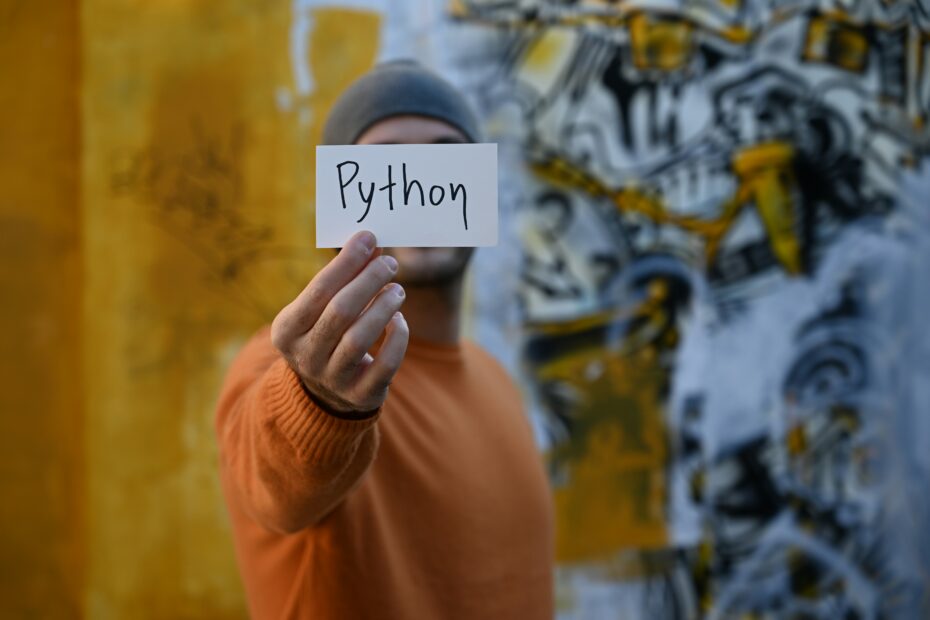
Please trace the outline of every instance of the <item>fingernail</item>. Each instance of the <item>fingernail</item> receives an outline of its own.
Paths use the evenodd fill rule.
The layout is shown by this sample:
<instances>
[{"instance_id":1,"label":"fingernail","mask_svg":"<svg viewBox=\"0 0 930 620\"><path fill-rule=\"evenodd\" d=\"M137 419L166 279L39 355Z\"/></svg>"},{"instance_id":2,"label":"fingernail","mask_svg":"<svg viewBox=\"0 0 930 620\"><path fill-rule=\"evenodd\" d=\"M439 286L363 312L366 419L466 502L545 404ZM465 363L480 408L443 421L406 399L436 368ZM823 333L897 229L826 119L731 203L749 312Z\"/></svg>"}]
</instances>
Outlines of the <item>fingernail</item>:
<instances>
[{"instance_id":1,"label":"fingernail","mask_svg":"<svg viewBox=\"0 0 930 620\"><path fill-rule=\"evenodd\" d=\"M359 239L365 249L369 252L375 248L376 244L376 237L370 232L366 231L360 234Z\"/></svg>"},{"instance_id":2,"label":"fingernail","mask_svg":"<svg viewBox=\"0 0 930 620\"><path fill-rule=\"evenodd\" d=\"M393 318L399 320L404 321L405 319L402 313L398 311L394 313Z\"/></svg>"},{"instance_id":3,"label":"fingernail","mask_svg":"<svg viewBox=\"0 0 930 620\"><path fill-rule=\"evenodd\" d=\"M403 288L403 287L398 284L393 284L394 291L398 296L402 298L405 297L405 292Z\"/></svg>"},{"instance_id":4,"label":"fingernail","mask_svg":"<svg viewBox=\"0 0 930 620\"><path fill-rule=\"evenodd\" d=\"M381 257L381 259L388 269L393 273L397 271L398 265L397 260L391 256L385 255Z\"/></svg>"}]
</instances>

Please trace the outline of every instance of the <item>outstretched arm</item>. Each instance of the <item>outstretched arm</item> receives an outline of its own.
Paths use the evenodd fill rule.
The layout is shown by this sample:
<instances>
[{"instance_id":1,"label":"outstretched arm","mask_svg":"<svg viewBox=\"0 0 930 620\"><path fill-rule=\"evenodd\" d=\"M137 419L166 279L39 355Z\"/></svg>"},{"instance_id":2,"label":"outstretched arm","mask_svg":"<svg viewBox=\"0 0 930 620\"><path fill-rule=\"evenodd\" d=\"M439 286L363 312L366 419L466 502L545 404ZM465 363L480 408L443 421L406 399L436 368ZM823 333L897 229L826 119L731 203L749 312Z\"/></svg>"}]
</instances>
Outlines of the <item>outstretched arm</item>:
<instances>
[{"instance_id":1,"label":"outstretched arm","mask_svg":"<svg viewBox=\"0 0 930 620\"><path fill-rule=\"evenodd\" d=\"M293 532L313 524L335 507L360 479L374 457L378 439L376 423L390 383L405 354L409 329L398 311L404 296L399 285L388 283L396 271L396 261L377 252L372 234L359 232L341 251L275 319L270 330L260 331L238 356L227 376L217 408L216 423L224 485L250 516L273 531ZM368 352L383 332L384 339L375 357Z\"/></svg>"}]
</instances>

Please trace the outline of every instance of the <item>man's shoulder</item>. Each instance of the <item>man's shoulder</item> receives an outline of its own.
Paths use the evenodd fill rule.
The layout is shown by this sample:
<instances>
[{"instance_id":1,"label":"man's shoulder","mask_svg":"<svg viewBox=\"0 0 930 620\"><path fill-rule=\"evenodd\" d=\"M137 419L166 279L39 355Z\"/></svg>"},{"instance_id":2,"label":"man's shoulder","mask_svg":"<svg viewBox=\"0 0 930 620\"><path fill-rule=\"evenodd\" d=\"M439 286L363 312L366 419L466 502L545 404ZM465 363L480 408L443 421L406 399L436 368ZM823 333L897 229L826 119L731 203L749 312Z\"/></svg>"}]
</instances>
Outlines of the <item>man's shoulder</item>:
<instances>
[{"instance_id":1,"label":"man's shoulder","mask_svg":"<svg viewBox=\"0 0 930 620\"><path fill-rule=\"evenodd\" d=\"M482 345L474 340L467 338L462 338L461 343L463 354L466 358L484 361L493 364L497 367L503 369L503 367L495 356Z\"/></svg>"},{"instance_id":2,"label":"man's shoulder","mask_svg":"<svg viewBox=\"0 0 930 620\"><path fill-rule=\"evenodd\" d=\"M466 360L471 360L476 367L484 369L495 376L501 381L511 386L516 390L516 377L513 376L495 355L482 345L470 339L464 339L462 342L463 354Z\"/></svg>"}]
</instances>

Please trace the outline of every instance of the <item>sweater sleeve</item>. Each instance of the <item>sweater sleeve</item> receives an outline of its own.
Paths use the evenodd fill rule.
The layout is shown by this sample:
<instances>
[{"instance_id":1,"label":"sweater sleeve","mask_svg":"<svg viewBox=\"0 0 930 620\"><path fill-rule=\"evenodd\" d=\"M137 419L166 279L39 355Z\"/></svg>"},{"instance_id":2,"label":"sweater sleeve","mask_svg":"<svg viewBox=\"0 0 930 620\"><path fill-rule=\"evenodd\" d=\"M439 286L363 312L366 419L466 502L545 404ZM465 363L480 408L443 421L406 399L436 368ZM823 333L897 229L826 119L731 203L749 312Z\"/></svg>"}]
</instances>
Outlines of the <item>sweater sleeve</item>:
<instances>
[{"instance_id":1,"label":"sweater sleeve","mask_svg":"<svg viewBox=\"0 0 930 620\"><path fill-rule=\"evenodd\" d=\"M219 447L221 476L228 493L250 517L268 529L281 533L291 533L316 523L337 506L362 477L375 457L379 437L376 423L381 411L361 419L349 419L336 416L319 407L306 393L299 378L270 342L270 328L265 327L256 334L237 356L228 372L217 404L215 426Z\"/></svg>"}]
</instances>

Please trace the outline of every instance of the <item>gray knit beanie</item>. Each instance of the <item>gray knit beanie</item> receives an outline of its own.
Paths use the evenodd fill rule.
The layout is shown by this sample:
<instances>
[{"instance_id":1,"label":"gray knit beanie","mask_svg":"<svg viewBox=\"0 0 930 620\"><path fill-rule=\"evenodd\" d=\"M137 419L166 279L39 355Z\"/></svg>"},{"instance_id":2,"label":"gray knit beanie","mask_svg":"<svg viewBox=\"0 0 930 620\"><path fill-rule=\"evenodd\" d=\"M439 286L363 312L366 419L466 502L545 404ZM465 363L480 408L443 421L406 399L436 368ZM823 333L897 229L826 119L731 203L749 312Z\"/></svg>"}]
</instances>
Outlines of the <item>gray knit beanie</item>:
<instances>
[{"instance_id":1,"label":"gray knit beanie","mask_svg":"<svg viewBox=\"0 0 930 620\"><path fill-rule=\"evenodd\" d=\"M480 127L474 114L462 94L449 83L413 60L397 60L378 65L347 88L335 103L326 122L323 133L323 143L330 145L351 145L370 127L379 121L394 116L410 114L434 118L448 123L458 129L472 142L481 142Z\"/></svg>"}]
</instances>

